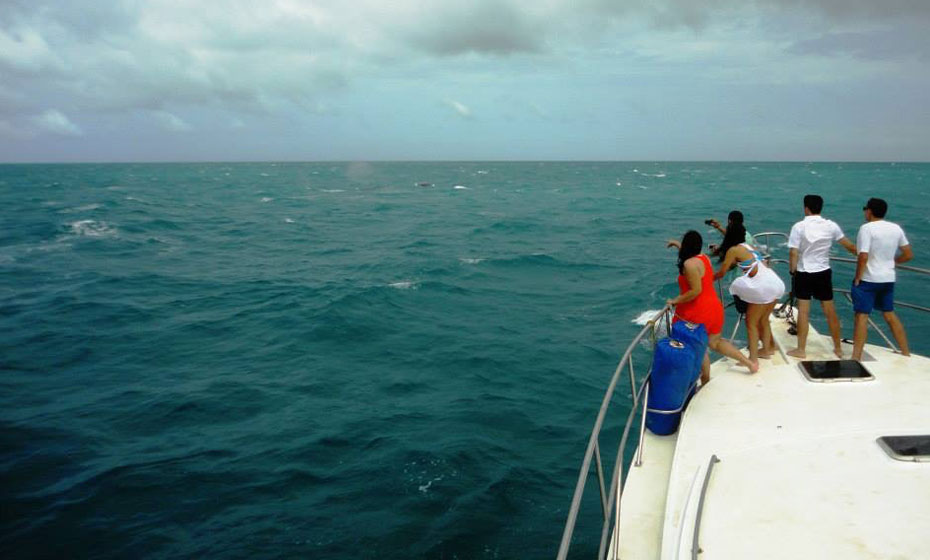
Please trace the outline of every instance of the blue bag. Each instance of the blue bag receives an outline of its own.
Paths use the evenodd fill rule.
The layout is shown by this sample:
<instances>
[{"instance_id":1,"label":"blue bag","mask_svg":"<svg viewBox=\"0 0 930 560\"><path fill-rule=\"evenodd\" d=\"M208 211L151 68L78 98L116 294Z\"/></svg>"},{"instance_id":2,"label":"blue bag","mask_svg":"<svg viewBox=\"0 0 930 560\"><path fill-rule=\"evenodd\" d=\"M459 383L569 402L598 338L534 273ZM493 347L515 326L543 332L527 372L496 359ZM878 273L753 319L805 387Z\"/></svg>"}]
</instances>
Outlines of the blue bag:
<instances>
[{"instance_id":1,"label":"blue bag","mask_svg":"<svg viewBox=\"0 0 930 560\"><path fill-rule=\"evenodd\" d=\"M701 324L693 323L681 320L674 323L672 327L671 338L680 341L694 349L695 363L692 370L693 380L697 380L700 374L701 365L707 348L708 338L705 327Z\"/></svg>"},{"instance_id":2,"label":"blue bag","mask_svg":"<svg viewBox=\"0 0 930 560\"><path fill-rule=\"evenodd\" d=\"M696 356L696 349L693 344L688 344L674 339L666 338L656 342L648 393L646 424L650 431L658 435L669 435L677 430L685 403L696 385L695 365L700 363ZM700 355L702 360L704 350L700 349Z\"/></svg>"}]
</instances>

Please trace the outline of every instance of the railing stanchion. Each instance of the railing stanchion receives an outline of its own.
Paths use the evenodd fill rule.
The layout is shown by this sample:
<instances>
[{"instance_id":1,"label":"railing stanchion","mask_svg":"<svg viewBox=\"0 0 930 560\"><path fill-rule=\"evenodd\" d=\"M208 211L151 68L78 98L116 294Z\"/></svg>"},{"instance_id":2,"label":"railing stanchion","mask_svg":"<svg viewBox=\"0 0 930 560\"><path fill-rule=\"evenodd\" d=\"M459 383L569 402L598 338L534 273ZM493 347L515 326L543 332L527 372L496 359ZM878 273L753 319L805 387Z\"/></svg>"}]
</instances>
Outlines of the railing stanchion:
<instances>
[{"instance_id":1,"label":"railing stanchion","mask_svg":"<svg viewBox=\"0 0 930 560\"><path fill-rule=\"evenodd\" d=\"M648 380L644 383L645 389L643 399L641 423L639 437L639 442L635 464L636 468L642 466L642 459L643 449L645 442L644 438L645 434L645 426L649 397L649 389L650 385Z\"/></svg>"},{"instance_id":2,"label":"railing stanchion","mask_svg":"<svg viewBox=\"0 0 930 560\"><path fill-rule=\"evenodd\" d=\"M609 517L609 498L604 479L603 469L599 443L595 443L595 462L599 485L600 494L604 518L606 523Z\"/></svg>"},{"instance_id":3,"label":"railing stanchion","mask_svg":"<svg viewBox=\"0 0 930 560\"><path fill-rule=\"evenodd\" d=\"M631 398L633 398L635 404L636 394L636 390L635 373L633 367L633 360L632 355L630 355L629 362L629 374L631 386Z\"/></svg>"},{"instance_id":4,"label":"railing stanchion","mask_svg":"<svg viewBox=\"0 0 930 560\"><path fill-rule=\"evenodd\" d=\"M737 322L729 340L731 342L734 340L737 333L741 324L743 318L743 314L739 312Z\"/></svg>"}]
</instances>

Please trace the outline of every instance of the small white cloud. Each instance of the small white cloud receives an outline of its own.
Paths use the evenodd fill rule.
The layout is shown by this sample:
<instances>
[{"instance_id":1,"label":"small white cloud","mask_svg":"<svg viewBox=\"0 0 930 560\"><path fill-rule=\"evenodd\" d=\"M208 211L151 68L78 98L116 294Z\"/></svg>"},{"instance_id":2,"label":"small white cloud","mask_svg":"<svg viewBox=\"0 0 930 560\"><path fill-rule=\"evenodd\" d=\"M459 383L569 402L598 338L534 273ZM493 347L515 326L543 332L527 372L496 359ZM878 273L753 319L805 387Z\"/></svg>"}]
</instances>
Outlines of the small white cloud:
<instances>
[{"instance_id":1,"label":"small white cloud","mask_svg":"<svg viewBox=\"0 0 930 560\"><path fill-rule=\"evenodd\" d=\"M155 116L163 127L168 130L178 132L184 132L192 130L192 126L184 120L169 112L165 111L157 111Z\"/></svg>"},{"instance_id":2,"label":"small white cloud","mask_svg":"<svg viewBox=\"0 0 930 560\"><path fill-rule=\"evenodd\" d=\"M33 122L42 130L56 134L68 136L78 136L83 135L83 131L62 113L56 109L50 109L33 118Z\"/></svg>"},{"instance_id":3,"label":"small white cloud","mask_svg":"<svg viewBox=\"0 0 930 560\"><path fill-rule=\"evenodd\" d=\"M471 118L472 114L471 110L465 105L458 101L446 99L446 104L452 108L457 114L464 118Z\"/></svg>"}]
</instances>

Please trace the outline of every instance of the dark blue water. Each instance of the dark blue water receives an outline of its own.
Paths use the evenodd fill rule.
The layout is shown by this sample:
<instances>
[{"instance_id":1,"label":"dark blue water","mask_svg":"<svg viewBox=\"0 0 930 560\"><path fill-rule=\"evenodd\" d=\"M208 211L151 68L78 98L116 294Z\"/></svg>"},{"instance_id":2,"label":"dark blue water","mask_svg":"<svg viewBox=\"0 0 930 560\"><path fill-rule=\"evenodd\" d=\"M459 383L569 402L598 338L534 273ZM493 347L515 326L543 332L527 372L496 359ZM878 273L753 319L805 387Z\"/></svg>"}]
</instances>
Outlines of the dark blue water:
<instances>
[{"instance_id":1,"label":"dark blue water","mask_svg":"<svg viewBox=\"0 0 930 560\"><path fill-rule=\"evenodd\" d=\"M7 558L71 557L366 558L547 558L556 550L586 440L608 379L629 338L640 328L631 321L675 293L675 255L664 248L664 240L693 227L718 240L702 221L741 208L751 231L786 230L801 217L801 196L815 191L827 199L825 211L854 238L868 196L884 196L912 242L918 267L930 265L930 164L527 163L48 165L0 166L0 556ZM927 317L901 312L916 351L930 354ZM598 530L596 492L587 499L579 550L589 552ZM919 301L926 291L918 279L901 278L897 297ZM621 384L607 440L616 435L630 388ZM851 335L851 312L843 304L846 336Z\"/></svg>"}]
</instances>

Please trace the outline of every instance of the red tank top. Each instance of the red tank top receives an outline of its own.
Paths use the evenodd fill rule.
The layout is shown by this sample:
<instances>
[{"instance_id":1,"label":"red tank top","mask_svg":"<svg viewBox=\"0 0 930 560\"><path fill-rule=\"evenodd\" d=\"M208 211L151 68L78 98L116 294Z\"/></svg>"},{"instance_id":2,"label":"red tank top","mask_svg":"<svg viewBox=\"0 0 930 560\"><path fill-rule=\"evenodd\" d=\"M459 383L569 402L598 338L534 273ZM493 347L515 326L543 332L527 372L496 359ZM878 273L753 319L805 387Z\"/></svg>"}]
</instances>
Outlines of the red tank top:
<instances>
[{"instance_id":1,"label":"red tank top","mask_svg":"<svg viewBox=\"0 0 930 560\"><path fill-rule=\"evenodd\" d=\"M699 257L704 265L705 270L701 278L701 293L694 299L676 306L675 316L690 322L704 324L711 335L719 333L723 323L723 307L717 295L714 284L713 269L710 261L706 255L701 254ZM680 274L678 278L680 294L689 291L690 287L685 276Z\"/></svg>"}]
</instances>

